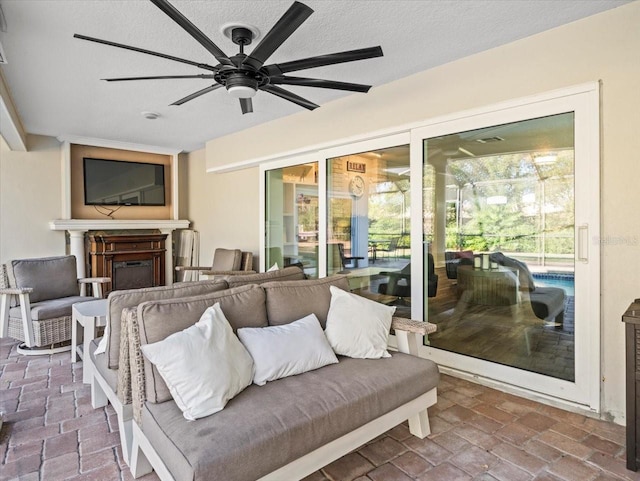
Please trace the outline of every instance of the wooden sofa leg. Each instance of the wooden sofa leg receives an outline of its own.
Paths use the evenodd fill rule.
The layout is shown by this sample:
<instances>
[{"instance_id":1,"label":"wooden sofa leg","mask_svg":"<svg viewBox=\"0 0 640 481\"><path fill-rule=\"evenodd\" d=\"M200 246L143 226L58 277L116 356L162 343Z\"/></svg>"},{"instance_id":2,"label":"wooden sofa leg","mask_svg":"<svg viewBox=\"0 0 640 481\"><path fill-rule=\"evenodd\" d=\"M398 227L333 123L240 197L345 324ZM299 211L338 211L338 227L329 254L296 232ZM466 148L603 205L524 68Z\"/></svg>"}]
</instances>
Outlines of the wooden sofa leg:
<instances>
[{"instance_id":1,"label":"wooden sofa leg","mask_svg":"<svg viewBox=\"0 0 640 481\"><path fill-rule=\"evenodd\" d=\"M108 402L107 396L99 384L98 380L93 375L91 378L91 403L93 408L95 409L106 406Z\"/></svg>"},{"instance_id":2,"label":"wooden sofa leg","mask_svg":"<svg viewBox=\"0 0 640 481\"><path fill-rule=\"evenodd\" d=\"M428 436L431 432L427 409L424 410L409 418L409 429L411 434L421 439L423 439Z\"/></svg>"}]
</instances>

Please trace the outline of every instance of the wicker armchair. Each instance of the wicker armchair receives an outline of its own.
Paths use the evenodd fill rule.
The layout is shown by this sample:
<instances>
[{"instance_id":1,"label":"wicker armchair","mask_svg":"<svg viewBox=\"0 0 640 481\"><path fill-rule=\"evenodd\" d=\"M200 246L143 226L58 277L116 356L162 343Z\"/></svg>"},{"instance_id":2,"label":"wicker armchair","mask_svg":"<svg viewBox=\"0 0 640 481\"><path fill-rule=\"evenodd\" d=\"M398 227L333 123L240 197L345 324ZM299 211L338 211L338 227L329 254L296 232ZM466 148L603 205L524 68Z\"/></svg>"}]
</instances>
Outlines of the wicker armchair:
<instances>
[{"instance_id":1,"label":"wicker armchair","mask_svg":"<svg viewBox=\"0 0 640 481\"><path fill-rule=\"evenodd\" d=\"M110 278L95 278L77 279L75 256L54 257L14 260L2 266L0 270L0 337L10 337L24 342L18 348L19 353L29 355L46 354L71 350L70 342L72 335L72 307L74 303L89 301L97 297L102 297L102 283L110 282ZM86 296L86 284L92 284L93 297Z\"/></svg>"},{"instance_id":2,"label":"wicker armchair","mask_svg":"<svg viewBox=\"0 0 640 481\"><path fill-rule=\"evenodd\" d=\"M205 266L175 266L176 272L196 271L199 279L200 276L214 277L220 275L239 275L255 273L252 267L253 261L253 254L250 252L244 252L239 249L229 249L217 248L214 253L213 263L211 267Z\"/></svg>"}]
</instances>

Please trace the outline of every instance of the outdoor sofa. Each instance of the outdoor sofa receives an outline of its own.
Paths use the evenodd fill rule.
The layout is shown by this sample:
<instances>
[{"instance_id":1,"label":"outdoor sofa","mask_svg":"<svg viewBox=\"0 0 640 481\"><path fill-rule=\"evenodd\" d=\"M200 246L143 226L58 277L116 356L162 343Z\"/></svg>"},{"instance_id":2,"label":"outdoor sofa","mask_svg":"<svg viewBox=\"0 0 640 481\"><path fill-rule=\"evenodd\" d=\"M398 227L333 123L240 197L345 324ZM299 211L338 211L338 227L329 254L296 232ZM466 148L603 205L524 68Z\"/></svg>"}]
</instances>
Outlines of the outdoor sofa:
<instances>
[{"instance_id":1,"label":"outdoor sofa","mask_svg":"<svg viewBox=\"0 0 640 481\"><path fill-rule=\"evenodd\" d=\"M435 325L394 317L391 325L395 330L398 350L385 359L362 359L338 356L338 361L313 370L267 382L263 385L251 384L230 400L222 410L195 420L187 420L178 404L184 403L181 393L174 399L175 386L169 389L156 365L147 359L152 347L178 338L199 322L203 312L220 309L233 330L232 336L242 328L284 327L313 313L324 330L333 297L349 296L346 275L313 280L281 281L245 285L193 297L146 301L123 312L123 339L127 338L133 403L133 443L129 465L135 478L154 470L162 480L213 480L238 481L295 480L303 478L406 420L413 435L423 438L430 433L427 408L435 403L439 372L434 362L416 356L425 334L435 331Z\"/></svg>"}]
</instances>

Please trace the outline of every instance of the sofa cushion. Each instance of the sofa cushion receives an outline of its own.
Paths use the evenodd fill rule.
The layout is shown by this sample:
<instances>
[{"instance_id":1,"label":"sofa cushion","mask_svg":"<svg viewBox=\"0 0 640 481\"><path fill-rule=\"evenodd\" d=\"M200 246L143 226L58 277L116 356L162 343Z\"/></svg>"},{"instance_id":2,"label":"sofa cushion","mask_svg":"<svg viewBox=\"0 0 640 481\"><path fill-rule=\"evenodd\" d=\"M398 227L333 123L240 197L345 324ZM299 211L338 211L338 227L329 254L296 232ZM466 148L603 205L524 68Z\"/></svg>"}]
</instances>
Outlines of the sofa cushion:
<instances>
[{"instance_id":1,"label":"sofa cushion","mask_svg":"<svg viewBox=\"0 0 640 481\"><path fill-rule=\"evenodd\" d=\"M312 313L316 315L323 329L326 327L326 321L331 299L330 286L335 286L349 292L347 276L339 275L319 279L292 281L269 282L262 285L266 295L266 308L269 325L280 325L292 322Z\"/></svg>"},{"instance_id":2,"label":"sofa cushion","mask_svg":"<svg viewBox=\"0 0 640 481\"><path fill-rule=\"evenodd\" d=\"M11 285L20 288L30 287L34 290L29 297L31 303L47 300L74 296L78 296L80 292L77 278L76 261L75 256L63 256L59 257L38 258L15 260L8 262L8 274Z\"/></svg>"},{"instance_id":3,"label":"sofa cushion","mask_svg":"<svg viewBox=\"0 0 640 481\"><path fill-rule=\"evenodd\" d=\"M72 304L95 300L95 298L83 296L72 296L56 299L46 300L31 304L31 314L32 320L42 320L63 317L72 315ZM15 318L21 318L20 306L10 308L10 317Z\"/></svg>"},{"instance_id":4,"label":"sofa cushion","mask_svg":"<svg viewBox=\"0 0 640 481\"><path fill-rule=\"evenodd\" d=\"M343 291L335 286L330 286L331 301L328 313L325 333L332 348L337 354L355 358L368 358L375 359L383 357L389 357L387 350L388 340L393 315L396 310L395 306L387 306L363 297Z\"/></svg>"},{"instance_id":5,"label":"sofa cushion","mask_svg":"<svg viewBox=\"0 0 640 481\"><path fill-rule=\"evenodd\" d=\"M298 267L293 266L282 269L260 273L249 274L245 275L227 275L220 278L224 280L229 284L229 287L236 287L248 284L262 284L267 282L276 281L301 280L305 278L304 272Z\"/></svg>"},{"instance_id":6,"label":"sofa cushion","mask_svg":"<svg viewBox=\"0 0 640 481\"><path fill-rule=\"evenodd\" d=\"M227 404L225 409L212 416L187 423L174 401L159 404L146 403L142 415L142 430L175 479L193 480L216 479L228 481L253 481L331 441L338 438L433 389L439 381L438 367L431 361L400 353L393 353L392 357L378 360L341 358L339 363L326 366L320 369L270 382L263 386L251 385ZM240 425L251 429L238 429Z\"/></svg>"},{"instance_id":7,"label":"sofa cushion","mask_svg":"<svg viewBox=\"0 0 640 481\"><path fill-rule=\"evenodd\" d=\"M193 325L158 342L141 346L144 356L152 362L169 388L173 398L187 420L195 420L221 411L227 402L251 384L253 376L253 360L249 353L233 332L218 303L205 311L200 319Z\"/></svg>"},{"instance_id":8,"label":"sofa cushion","mask_svg":"<svg viewBox=\"0 0 640 481\"><path fill-rule=\"evenodd\" d=\"M123 309L136 306L143 302L147 301L170 298L189 297L218 291L228 288L226 282L210 280L197 282L181 283L176 285L147 288L116 291L111 292L108 297L107 328L105 335L107 342L108 365L110 369L118 369L121 331L121 314Z\"/></svg>"},{"instance_id":9,"label":"sofa cushion","mask_svg":"<svg viewBox=\"0 0 640 481\"><path fill-rule=\"evenodd\" d=\"M263 385L267 382L313 370L338 361L314 313L299 320L285 325L259 328L244 328L238 329L237 333L240 340L249 352L254 362L254 369L253 382L258 385Z\"/></svg>"},{"instance_id":10,"label":"sofa cushion","mask_svg":"<svg viewBox=\"0 0 640 481\"><path fill-rule=\"evenodd\" d=\"M234 331L241 327L263 327L268 325L265 308L265 295L263 289L255 285L248 285L235 288L188 298L168 299L144 302L138 306L137 317L139 325L140 340L142 345L157 342L196 323L206 309L218 302ZM155 367L146 359L144 365L146 391L148 400L152 402L163 402L171 399L171 394Z\"/></svg>"}]
</instances>

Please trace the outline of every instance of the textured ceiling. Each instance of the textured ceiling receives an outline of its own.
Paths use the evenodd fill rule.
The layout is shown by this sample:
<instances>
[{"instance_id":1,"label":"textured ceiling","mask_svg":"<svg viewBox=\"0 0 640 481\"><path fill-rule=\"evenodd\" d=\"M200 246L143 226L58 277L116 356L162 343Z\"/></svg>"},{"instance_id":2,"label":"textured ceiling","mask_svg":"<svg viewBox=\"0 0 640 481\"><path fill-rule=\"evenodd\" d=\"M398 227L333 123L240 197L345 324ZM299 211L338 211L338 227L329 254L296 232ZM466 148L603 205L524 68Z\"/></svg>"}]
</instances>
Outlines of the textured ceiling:
<instances>
[{"instance_id":1,"label":"textured ceiling","mask_svg":"<svg viewBox=\"0 0 640 481\"><path fill-rule=\"evenodd\" d=\"M74 32L215 65L214 57L149 1L135 0L0 0L7 24L0 38L8 63L0 67L27 133L56 136L71 135L138 143L187 151L203 148L205 141L300 111L301 107L261 91L253 99L254 113L242 115L238 103L221 88L180 106L169 106L172 102L211 84L211 80L192 79L107 83L100 78L151 75L173 75L208 73L193 67L159 58L75 39ZM305 0L316 11L276 52L266 63L277 63L323 54L381 45L385 57L298 72L294 75L369 84L376 86L627 3L627 0L389 0L350 1L334 0ZM221 34L221 26L230 22L252 24L264 35L289 7L291 0L175 0L171 3L212 39L228 56L237 53L237 47ZM286 86L290 90L320 105L346 95L367 95L321 89ZM160 113L158 120L143 119L143 110Z\"/></svg>"}]
</instances>

